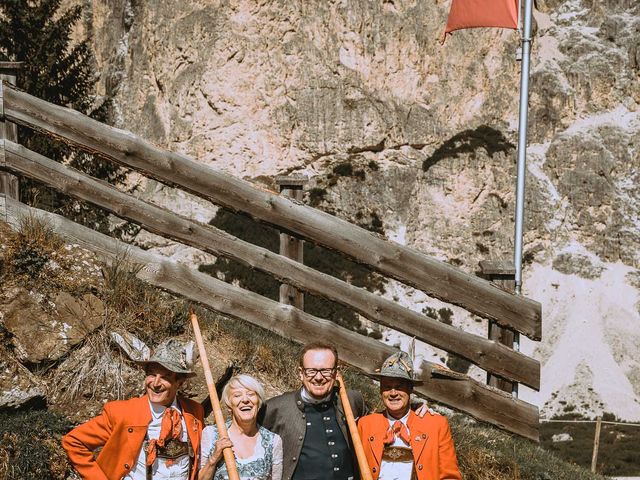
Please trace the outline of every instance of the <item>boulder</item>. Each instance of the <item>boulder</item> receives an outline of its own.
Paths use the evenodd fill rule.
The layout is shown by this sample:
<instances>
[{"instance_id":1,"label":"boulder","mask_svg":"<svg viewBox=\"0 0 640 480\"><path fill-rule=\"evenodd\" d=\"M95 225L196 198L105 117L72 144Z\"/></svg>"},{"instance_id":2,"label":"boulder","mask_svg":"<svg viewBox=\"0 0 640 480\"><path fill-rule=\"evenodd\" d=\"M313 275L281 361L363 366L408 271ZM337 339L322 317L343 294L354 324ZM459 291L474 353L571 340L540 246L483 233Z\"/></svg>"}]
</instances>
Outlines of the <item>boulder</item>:
<instances>
[{"instance_id":1,"label":"boulder","mask_svg":"<svg viewBox=\"0 0 640 480\"><path fill-rule=\"evenodd\" d=\"M54 306L52 310L43 306L35 295L22 288L16 288L0 301L0 310L4 315L4 326L10 334L10 341L18 360L24 364L35 365L44 362L56 361L69 352L72 347L80 342L91 332L101 325L104 314L104 306L98 298L91 294L87 294L78 299L65 292L59 293L54 299Z\"/></svg>"},{"instance_id":2,"label":"boulder","mask_svg":"<svg viewBox=\"0 0 640 480\"><path fill-rule=\"evenodd\" d=\"M562 433L558 434L554 434L552 437L552 441L553 443L574 441L573 440L573 438L570 434L566 433Z\"/></svg>"},{"instance_id":3,"label":"boulder","mask_svg":"<svg viewBox=\"0 0 640 480\"><path fill-rule=\"evenodd\" d=\"M43 385L36 376L14 359L9 350L0 347L0 410L15 409L45 406L46 400Z\"/></svg>"}]
</instances>

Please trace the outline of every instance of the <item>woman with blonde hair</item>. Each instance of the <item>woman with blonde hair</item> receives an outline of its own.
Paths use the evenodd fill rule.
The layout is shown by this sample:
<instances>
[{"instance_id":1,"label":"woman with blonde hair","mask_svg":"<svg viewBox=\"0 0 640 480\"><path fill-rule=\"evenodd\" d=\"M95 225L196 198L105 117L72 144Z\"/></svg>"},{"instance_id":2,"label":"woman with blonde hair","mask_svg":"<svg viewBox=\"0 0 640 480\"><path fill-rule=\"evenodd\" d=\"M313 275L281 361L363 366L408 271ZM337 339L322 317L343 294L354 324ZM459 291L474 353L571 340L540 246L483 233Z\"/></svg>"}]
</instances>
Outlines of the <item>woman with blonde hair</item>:
<instances>
[{"instance_id":1,"label":"woman with blonde hair","mask_svg":"<svg viewBox=\"0 0 640 480\"><path fill-rule=\"evenodd\" d=\"M222 452L226 447L232 447L237 463L239 475L242 480L281 480L283 456L282 441L278 435L257 424L257 415L264 401L264 390L259 381L249 375L241 374L231 378L223 390L222 399L231 412L231 421L227 423L228 437L220 437L216 427L212 425L205 428L202 433L200 471L197 480L227 480L228 475Z\"/></svg>"}]
</instances>

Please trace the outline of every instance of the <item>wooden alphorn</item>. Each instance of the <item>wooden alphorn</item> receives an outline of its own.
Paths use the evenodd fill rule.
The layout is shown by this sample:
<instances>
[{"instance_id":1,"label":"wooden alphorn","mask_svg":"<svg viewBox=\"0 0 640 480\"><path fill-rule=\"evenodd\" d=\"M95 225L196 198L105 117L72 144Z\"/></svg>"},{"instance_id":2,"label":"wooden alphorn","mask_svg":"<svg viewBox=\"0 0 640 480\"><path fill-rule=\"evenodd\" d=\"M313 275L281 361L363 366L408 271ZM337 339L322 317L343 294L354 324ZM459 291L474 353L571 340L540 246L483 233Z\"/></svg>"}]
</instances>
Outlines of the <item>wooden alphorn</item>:
<instances>
[{"instance_id":1,"label":"wooden alphorn","mask_svg":"<svg viewBox=\"0 0 640 480\"><path fill-rule=\"evenodd\" d=\"M219 437L228 437L228 434L219 399L216 391L215 384L212 376L197 317L194 311L190 308L189 315L191 321L203 368L207 386L213 410L216 426L218 431ZM236 462L233 451L230 447L223 449L223 455L228 474L229 480L240 480Z\"/></svg>"},{"instance_id":2,"label":"wooden alphorn","mask_svg":"<svg viewBox=\"0 0 640 480\"><path fill-rule=\"evenodd\" d=\"M346 387L342 376L338 371L337 375L337 379L339 383L339 394L352 442L355 452L359 467L361 480L372 480L372 476L369 467L353 413L348 397Z\"/></svg>"}]
</instances>

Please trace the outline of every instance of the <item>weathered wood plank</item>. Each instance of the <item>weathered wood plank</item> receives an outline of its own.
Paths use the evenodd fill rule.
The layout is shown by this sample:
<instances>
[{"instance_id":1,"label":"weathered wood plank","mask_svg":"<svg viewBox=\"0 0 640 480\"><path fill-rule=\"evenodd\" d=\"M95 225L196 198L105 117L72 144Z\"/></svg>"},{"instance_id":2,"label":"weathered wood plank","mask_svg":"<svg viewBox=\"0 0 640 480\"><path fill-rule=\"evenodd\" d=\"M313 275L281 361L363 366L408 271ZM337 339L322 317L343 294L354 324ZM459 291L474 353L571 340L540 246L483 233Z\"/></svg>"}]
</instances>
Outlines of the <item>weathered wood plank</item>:
<instances>
[{"instance_id":1,"label":"weathered wood plank","mask_svg":"<svg viewBox=\"0 0 640 480\"><path fill-rule=\"evenodd\" d=\"M60 216L32 208L7 198L7 206L11 224L19 224L19 218L30 214L46 220L59 235L90 250L107 259L111 259L126 252L130 261L141 266L138 277L145 282L201 304L226 315L255 324L300 343L306 343L310 338L332 342L337 345L343 361L367 373L379 366L384 359L395 351L392 347L338 326L327 320L314 317L291 306L281 304L191 269L185 265L173 262L161 256L126 244L82 226ZM504 429L537 441L538 437L539 416L537 407L521 401L463 375L453 377L438 375L439 369L428 362L423 362L418 371L425 384L417 388L418 393L450 407L468 413L479 420L488 422Z\"/></svg>"},{"instance_id":2,"label":"weathered wood plank","mask_svg":"<svg viewBox=\"0 0 640 480\"><path fill-rule=\"evenodd\" d=\"M278 176L274 179L280 190L280 194L286 197L294 199L302 203L303 199L303 189L308 180L306 176L299 176ZM297 238L286 233L280 233L280 239L279 254L294 260L300 263L304 263L304 241ZM280 303L292 305L301 310L304 310L304 293L286 283L280 285L279 296Z\"/></svg>"},{"instance_id":3,"label":"weathered wood plank","mask_svg":"<svg viewBox=\"0 0 640 480\"><path fill-rule=\"evenodd\" d=\"M12 121L62 137L86 150L98 153L118 163L135 169L167 185L176 186L231 209L299 235L313 242L343 253L355 260L444 301L461 306L474 313L516 330L536 340L541 338L541 307L538 302L500 290L486 281L429 257L413 249L390 242L374 234L328 214L257 188L248 182L214 170L183 155L164 151L128 132L104 125L78 112L51 104L8 86L5 93L5 115Z\"/></svg>"},{"instance_id":4,"label":"weathered wood plank","mask_svg":"<svg viewBox=\"0 0 640 480\"><path fill-rule=\"evenodd\" d=\"M510 379L517 380L539 390L540 380L540 363L535 360L493 341L455 328L401 306L387 299L315 270L296 261L241 240L213 227L181 217L172 212L119 191L110 185L40 155L12 142L6 142L6 168L15 173L32 178L59 190L64 193L93 203L123 218L139 224L154 233L214 254L232 258L250 267L259 269L286 283L316 295L338 302L372 320L417 338L425 342L466 358L487 370Z\"/></svg>"},{"instance_id":5,"label":"weathered wood plank","mask_svg":"<svg viewBox=\"0 0 640 480\"><path fill-rule=\"evenodd\" d=\"M5 139L16 142L18 137L16 124L5 120L4 115L4 86L10 84L16 84L17 73L21 65L21 62L0 62L0 143ZM6 172L0 172L0 193L3 193L15 199L19 199L19 178ZM4 150L0 144L0 165L4 164Z\"/></svg>"},{"instance_id":6,"label":"weathered wood plank","mask_svg":"<svg viewBox=\"0 0 640 480\"><path fill-rule=\"evenodd\" d=\"M511 292L515 291L515 267L513 261L497 261L483 261L479 262L482 276L499 287ZM488 337L489 339L505 345L509 348L514 348L515 333L511 330L499 326L490 320L488 323ZM487 372L487 384L494 387L517 396L518 392L518 384L493 375Z\"/></svg>"}]
</instances>

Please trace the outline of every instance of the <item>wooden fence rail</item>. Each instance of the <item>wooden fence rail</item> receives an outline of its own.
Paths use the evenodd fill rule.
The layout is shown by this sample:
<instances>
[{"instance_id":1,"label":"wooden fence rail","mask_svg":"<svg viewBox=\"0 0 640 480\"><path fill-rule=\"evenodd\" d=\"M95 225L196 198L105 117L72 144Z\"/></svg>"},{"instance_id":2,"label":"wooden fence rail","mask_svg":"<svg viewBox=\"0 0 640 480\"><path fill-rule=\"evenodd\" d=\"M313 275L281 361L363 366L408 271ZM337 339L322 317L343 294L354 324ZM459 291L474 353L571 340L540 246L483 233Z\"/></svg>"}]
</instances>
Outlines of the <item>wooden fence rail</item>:
<instances>
[{"instance_id":1,"label":"wooden fence rail","mask_svg":"<svg viewBox=\"0 0 640 480\"><path fill-rule=\"evenodd\" d=\"M59 190L64 193L93 203L125 219L132 221L157 234L214 254L232 258L244 264L270 274L279 280L318 296L330 299L356 311L371 320L402 332L430 344L461 356L489 371L508 379L521 382L538 390L540 385L540 366L539 362L494 341L463 331L401 306L392 301L315 270L295 261L234 237L223 231L180 216L167 210L135 198L107 184L29 150L20 145L5 141L6 170L17 175L29 177Z\"/></svg>"},{"instance_id":2,"label":"wooden fence rail","mask_svg":"<svg viewBox=\"0 0 640 480\"><path fill-rule=\"evenodd\" d=\"M429 295L462 307L476 314L537 340L541 339L541 308L538 302L503 291L484 280L463 272L445 263L434 260L411 248L392 243L374 234L330 215L267 191L260 190L250 183L211 169L185 156L164 151L130 133L105 125L75 111L54 105L27 94L3 82L3 93L4 115L7 120L61 137L85 150L97 153L118 163L137 170L170 186L176 186L237 212L243 212L256 219L279 227L328 248L342 252L356 261L368 265L382 273L423 291Z\"/></svg>"},{"instance_id":3,"label":"wooden fence rail","mask_svg":"<svg viewBox=\"0 0 640 480\"><path fill-rule=\"evenodd\" d=\"M59 235L90 250L107 259L126 253L130 261L141 266L137 276L145 282L206 306L223 314L249 322L301 343L305 343L310 338L332 342L337 345L342 361L368 373L372 365L377 365L396 350L375 340L338 326L329 321L312 316L291 306L281 304L254 293L226 283L155 254L131 246L77 224L61 216L35 209L0 195L0 211L5 207L10 224L18 225L21 218L31 215L47 221ZM482 384L464 375L441 372L430 363L424 362L417 368L424 383L415 390L420 394L510 431L534 440L538 441L538 408L513 398L508 394Z\"/></svg>"},{"instance_id":4,"label":"wooden fence rail","mask_svg":"<svg viewBox=\"0 0 640 480\"><path fill-rule=\"evenodd\" d=\"M21 67L21 62L0 62L0 140L5 139L13 141L17 141L17 125L7 121L6 122L3 114L4 106L2 101L3 97L2 86L9 84L15 85L18 72ZM9 174L0 172L0 193L3 193L15 199L19 199L19 181L17 177ZM0 165L4 160L0 158Z\"/></svg>"}]
</instances>

